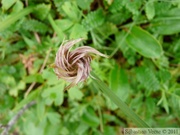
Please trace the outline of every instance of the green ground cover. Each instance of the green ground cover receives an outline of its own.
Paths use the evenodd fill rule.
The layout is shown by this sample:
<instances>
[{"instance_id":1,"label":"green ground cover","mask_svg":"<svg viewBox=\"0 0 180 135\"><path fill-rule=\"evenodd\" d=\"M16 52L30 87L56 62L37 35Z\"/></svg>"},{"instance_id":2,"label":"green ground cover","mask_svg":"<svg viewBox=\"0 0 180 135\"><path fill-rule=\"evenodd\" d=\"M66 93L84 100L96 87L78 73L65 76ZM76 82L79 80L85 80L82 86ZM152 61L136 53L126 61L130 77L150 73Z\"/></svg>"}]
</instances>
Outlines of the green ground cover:
<instances>
[{"instance_id":1,"label":"green ground cover","mask_svg":"<svg viewBox=\"0 0 180 135\"><path fill-rule=\"evenodd\" d=\"M64 40L70 40L80 38L86 39L76 46L88 45L109 56L109 58L95 56L91 64L93 72L122 100L143 120L151 127L180 127L180 22L180 0L0 0L0 134L5 128L9 121L26 106L25 110L12 126L9 132L12 134L27 135L87 135L122 135L121 131L126 127L137 127L137 125L128 117L103 93L98 89L91 78L67 91L63 91L67 83L63 80L57 78L51 65L54 63L56 53L59 47ZM34 105L27 107L26 105L33 102L31 101L35 101Z\"/></svg>"}]
</instances>

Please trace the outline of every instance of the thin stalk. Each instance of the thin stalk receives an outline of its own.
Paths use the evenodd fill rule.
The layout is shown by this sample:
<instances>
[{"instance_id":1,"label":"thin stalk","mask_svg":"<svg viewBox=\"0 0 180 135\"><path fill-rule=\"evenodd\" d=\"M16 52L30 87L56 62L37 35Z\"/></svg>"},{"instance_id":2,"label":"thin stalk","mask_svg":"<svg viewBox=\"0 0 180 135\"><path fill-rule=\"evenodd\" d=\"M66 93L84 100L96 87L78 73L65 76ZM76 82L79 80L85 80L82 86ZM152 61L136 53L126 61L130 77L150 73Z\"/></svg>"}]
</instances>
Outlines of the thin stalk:
<instances>
[{"instance_id":1,"label":"thin stalk","mask_svg":"<svg viewBox=\"0 0 180 135\"><path fill-rule=\"evenodd\" d=\"M48 19L52 27L57 34L60 39L63 40L64 36L65 36L62 30L58 27L56 23L53 19L51 15L49 13L48 18Z\"/></svg>"},{"instance_id":2,"label":"thin stalk","mask_svg":"<svg viewBox=\"0 0 180 135\"><path fill-rule=\"evenodd\" d=\"M100 80L95 74L96 73L91 72L91 77L93 81L94 84L107 96L120 108L123 113L133 121L136 125L136 126L145 128L149 128L149 126L135 113L118 97L114 94L112 90L109 89L107 85Z\"/></svg>"}]
</instances>

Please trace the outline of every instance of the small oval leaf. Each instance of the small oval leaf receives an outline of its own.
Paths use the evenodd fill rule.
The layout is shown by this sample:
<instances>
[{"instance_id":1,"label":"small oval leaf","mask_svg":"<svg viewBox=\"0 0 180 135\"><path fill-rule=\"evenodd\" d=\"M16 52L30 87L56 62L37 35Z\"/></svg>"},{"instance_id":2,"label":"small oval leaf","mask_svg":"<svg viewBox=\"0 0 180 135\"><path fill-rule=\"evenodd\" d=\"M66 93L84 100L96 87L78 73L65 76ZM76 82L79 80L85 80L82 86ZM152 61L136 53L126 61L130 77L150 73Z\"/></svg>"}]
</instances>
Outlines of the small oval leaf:
<instances>
[{"instance_id":1,"label":"small oval leaf","mask_svg":"<svg viewBox=\"0 0 180 135\"><path fill-rule=\"evenodd\" d=\"M127 44L136 51L142 55L149 58L158 58L162 55L163 51L161 46L158 42L151 34L144 30L139 27L135 26L131 29L131 30L126 39Z\"/></svg>"}]
</instances>

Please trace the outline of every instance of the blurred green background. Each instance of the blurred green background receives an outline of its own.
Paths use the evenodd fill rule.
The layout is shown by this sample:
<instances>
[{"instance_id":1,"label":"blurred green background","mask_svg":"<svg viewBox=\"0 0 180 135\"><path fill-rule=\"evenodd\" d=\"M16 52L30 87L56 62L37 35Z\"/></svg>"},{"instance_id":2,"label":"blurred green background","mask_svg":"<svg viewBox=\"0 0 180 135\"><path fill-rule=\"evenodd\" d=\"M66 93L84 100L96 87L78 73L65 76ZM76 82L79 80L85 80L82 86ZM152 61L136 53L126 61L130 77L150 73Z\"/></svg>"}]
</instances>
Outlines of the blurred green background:
<instances>
[{"instance_id":1,"label":"blurred green background","mask_svg":"<svg viewBox=\"0 0 180 135\"><path fill-rule=\"evenodd\" d=\"M64 93L63 89L68 84L63 80L58 80L53 70L50 65L54 63L55 54L63 40L82 38L87 39L78 46L85 45L90 46L109 56L108 58L95 57L91 64L92 69L111 89L115 94L125 102L147 123L152 127L180 127L180 25L180 0L0 0L0 125L6 125L20 110L25 105L32 101L36 101L36 104L28 108L21 116L13 126L10 132L12 135L16 134L23 135L121 135L124 127L137 127L130 119L123 114L111 100L95 87L91 79L72 88ZM0 134L4 128L0 127Z\"/></svg>"}]
</instances>

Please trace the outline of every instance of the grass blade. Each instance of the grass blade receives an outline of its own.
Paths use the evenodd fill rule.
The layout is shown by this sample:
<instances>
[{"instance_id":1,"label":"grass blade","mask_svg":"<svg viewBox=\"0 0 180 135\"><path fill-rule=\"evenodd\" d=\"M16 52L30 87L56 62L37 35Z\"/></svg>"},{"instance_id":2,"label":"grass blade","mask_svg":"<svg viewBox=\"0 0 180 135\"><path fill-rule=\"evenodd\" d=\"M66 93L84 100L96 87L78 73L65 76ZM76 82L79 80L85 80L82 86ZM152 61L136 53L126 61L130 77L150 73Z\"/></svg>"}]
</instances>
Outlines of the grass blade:
<instances>
[{"instance_id":1,"label":"grass blade","mask_svg":"<svg viewBox=\"0 0 180 135\"><path fill-rule=\"evenodd\" d=\"M149 126L136 114L119 98L106 86L107 85L103 83L95 74L96 73L91 72L92 79L94 84L99 87L100 90L104 93L120 108L123 113L127 115L127 117L128 117L139 127L149 128Z\"/></svg>"}]
</instances>

